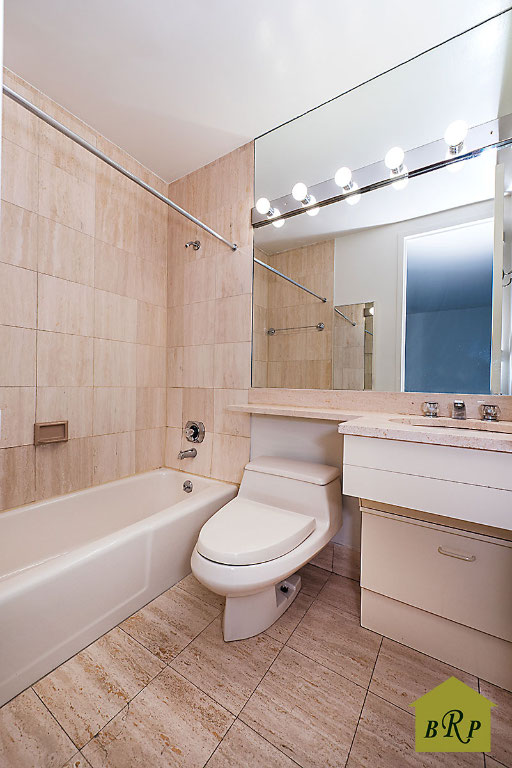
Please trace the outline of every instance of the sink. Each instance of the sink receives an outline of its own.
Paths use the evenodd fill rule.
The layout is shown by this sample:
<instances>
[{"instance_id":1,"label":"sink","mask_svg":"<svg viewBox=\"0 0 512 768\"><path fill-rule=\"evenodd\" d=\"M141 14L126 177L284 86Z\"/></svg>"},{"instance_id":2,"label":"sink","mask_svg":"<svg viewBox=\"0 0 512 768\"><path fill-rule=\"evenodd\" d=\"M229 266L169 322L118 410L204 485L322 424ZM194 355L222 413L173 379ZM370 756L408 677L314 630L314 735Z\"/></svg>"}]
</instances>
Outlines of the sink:
<instances>
[{"instance_id":1,"label":"sink","mask_svg":"<svg viewBox=\"0 0 512 768\"><path fill-rule=\"evenodd\" d=\"M447 417L405 416L404 416L389 419L390 422L425 427L451 428L483 431L512 434L512 422L502 421L484 421L476 419L470 419L460 420Z\"/></svg>"}]
</instances>

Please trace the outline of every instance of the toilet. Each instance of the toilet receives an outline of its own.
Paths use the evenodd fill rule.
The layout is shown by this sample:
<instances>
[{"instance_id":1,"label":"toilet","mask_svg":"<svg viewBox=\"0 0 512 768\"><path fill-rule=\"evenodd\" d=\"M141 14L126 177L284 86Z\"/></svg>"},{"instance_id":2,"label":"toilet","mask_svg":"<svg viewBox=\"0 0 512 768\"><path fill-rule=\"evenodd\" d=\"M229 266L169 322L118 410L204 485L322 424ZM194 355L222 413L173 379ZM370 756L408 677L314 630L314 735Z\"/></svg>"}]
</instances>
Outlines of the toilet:
<instances>
[{"instance_id":1,"label":"toilet","mask_svg":"<svg viewBox=\"0 0 512 768\"><path fill-rule=\"evenodd\" d=\"M302 580L296 572L319 552L339 529L342 521L342 500L339 468L331 466L281 458L263 456L249 462L246 466L238 495L215 514L203 525L191 558L192 572L199 582L215 593L226 597L223 625L224 640L229 641L251 637L263 631L273 624L291 604L300 590Z\"/></svg>"}]
</instances>

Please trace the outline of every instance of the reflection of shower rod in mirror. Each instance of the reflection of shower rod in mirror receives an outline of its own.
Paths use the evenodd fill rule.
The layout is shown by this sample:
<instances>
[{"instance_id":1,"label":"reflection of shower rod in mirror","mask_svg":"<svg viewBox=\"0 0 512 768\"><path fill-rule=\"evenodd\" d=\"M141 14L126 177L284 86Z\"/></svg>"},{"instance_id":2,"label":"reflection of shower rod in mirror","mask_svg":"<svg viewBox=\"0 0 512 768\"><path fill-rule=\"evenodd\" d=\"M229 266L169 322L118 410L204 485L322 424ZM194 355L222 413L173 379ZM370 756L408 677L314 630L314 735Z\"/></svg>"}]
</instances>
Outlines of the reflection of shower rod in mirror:
<instances>
[{"instance_id":1,"label":"reflection of shower rod in mirror","mask_svg":"<svg viewBox=\"0 0 512 768\"><path fill-rule=\"evenodd\" d=\"M345 314L335 307L333 309L335 313L336 313L350 323L353 327L357 327L357 323L352 320L348 317ZM373 337L373 332L370 331L365 328L364 327L364 332L369 335Z\"/></svg>"},{"instance_id":2,"label":"reflection of shower rod in mirror","mask_svg":"<svg viewBox=\"0 0 512 768\"><path fill-rule=\"evenodd\" d=\"M322 322L317 323L319 324L294 327L282 328L269 328L267 331L267 335L273 336L278 332L295 330L299 330L313 328L317 329L319 331L323 331L326 325Z\"/></svg>"},{"instance_id":3,"label":"reflection of shower rod in mirror","mask_svg":"<svg viewBox=\"0 0 512 768\"><path fill-rule=\"evenodd\" d=\"M475 158L487 151L501 149L512 145L512 136L508 135L496 141L512 114L469 128L464 121L459 120L449 125L443 138L405 152L401 147L391 147L383 160L353 171L347 167L339 168L334 177L312 186L311 190L302 182L296 184L291 193L271 201L266 198L259 198L252 210L252 223L254 228L260 228L271 224L276 227L282 227L287 219L305 213L315 216L323 207L343 201L353 205L359 202L363 194L389 186L398 191L406 187L410 179Z\"/></svg>"}]
</instances>

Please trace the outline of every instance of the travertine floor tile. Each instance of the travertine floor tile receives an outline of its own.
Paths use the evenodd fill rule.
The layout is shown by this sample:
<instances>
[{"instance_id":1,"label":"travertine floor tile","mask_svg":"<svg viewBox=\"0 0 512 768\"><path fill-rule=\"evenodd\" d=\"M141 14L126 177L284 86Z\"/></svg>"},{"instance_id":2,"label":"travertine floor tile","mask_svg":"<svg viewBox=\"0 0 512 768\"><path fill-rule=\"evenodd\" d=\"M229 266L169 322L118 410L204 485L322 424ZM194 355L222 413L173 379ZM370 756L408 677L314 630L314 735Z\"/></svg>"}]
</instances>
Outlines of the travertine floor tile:
<instances>
[{"instance_id":1,"label":"travertine floor tile","mask_svg":"<svg viewBox=\"0 0 512 768\"><path fill-rule=\"evenodd\" d=\"M357 685L290 649L285 647L241 713L240 719L251 727L304 768L338 768L344 765L356 727L364 698L365 691Z\"/></svg>"},{"instance_id":2,"label":"travertine floor tile","mask_svg":"<svg viewBox=\"0 0 512 768\"><path fill-rule=\"evenodd\" d=\"M265 631L267 635L283 643L287 641L315 599L312 596L305 594L301 591L291 605L279 619L269 628Z\"/></svg>"},{"instance_id":3,"label":"travertine floor tile","mask_svg":"<svg viewBox=\"0 0 512 768\"><path fill-rule=\"evenodd\" d=\"M226 643L223 639L220 617L212 623L183 651L171 663L172 667L231 712L238 714L282 648L282 644L263 634L243 640Z\"/></svg>"},{"instance_id":4,"label":"travertine floor tile","mask_svg":"<svg viewBox=\"0 0 512 768\"><path fill-rule=\"evenodd\" d=\"M141 643L164 662L169 662L219 614L219 609L209 605L197 598L185 592L181 589L171 588L121 624L122 628Z\"/></svg>"},{"instance_id":5,"label":"travertine floor tile","mask_svg":"<svg viewBox=\"0 0 512 768\"><path fill-rule=\"evenodd\" d=\"M34 688L47 707L79 748L83 746L147 684L165 665L120 628L115 628L104 636L63 664L36 684Z\"/></svg>"},{"instance_id":6,"label":"travertine floor tile","mask_svg":"<svg viewBox=\"0 0 512 768\"><path fill-rule=\"evenodd\" d=\"M208 589L197 580L192 573L191 573L175 585L177 587L213 606L214 606L222 610L224 606L225 600L224 596L215 594Z\"/></svg>"},{"instance_id":7,"label":"travertine floor tile","mask_svg":"<svg viewBox=\"0 0 512 768\"><path fill-rule=\"evenodd\" d=\"M297 765L285 755L243 723L237 720L230 729L217 749L208 762L206 768L293 768Z\"/></svg>"},{"instance_id":8,"label":"travertine floor tile","mask_svg":"<svg viewBox=\"0 0 512 768\"><path fill-rule=\"evenodd\" d=\"M288 641L289 646L338 673L364 687L368 686L381 642L381 636L360 626L359 619L348 613L318 600L309 610Z\"/></svg>"},{"instance_id":9,"label":"travertine floor tile","mask_svg":"<svg viewBox=\"0 0 512 768\"><path fill-rule=\"evenodd\" d=\"M0 709L0 767L5 768L59 768L76 753L76 747L37 697L33 690L29 689L19 695Z\"/></svg>"},{"instance_id":10,"label":"travertine floor tile","mask_svg":"<svg viewBox=\"0 0 512 768\"><path fill-rule=\"evenodd\" d=\"M333 572L340 575L359 581L360 577L360 551L353 549L343 545L334 544L333 561Z\"/></svg>"},{"instance_id":11,"label":"travertine floor tile","mask_svg":"<svg viewBox=\"0 0 512 768\"><path fill-rule=\"evenodd\" d=\"M326 582L329 577L330 571L308 564L301 568L298 572L302 580L301 592L312 596L316 597Z\"/></svg>"},{"instance_id":12,"label":"travertine floor tile","mask_svg":"<svg viewBox=\"0 0 512 768\"><path fill-rule=\"evenodd\" d=\"M318 598L321 602L326 602L351 614L360 619L360 587L358 582L342 576L333 573L329 577L325 585L319 593Z\"/></svg>"},{"instance_id":13,"label":"travertine floor tile","mask_svg":"<svg viewBox=\"0 0 512 768\"><path fill-rule=\"evenodd\" d=\"M169 768L176 765L182 768L199 768L204 765L234 720L233 716L172 669L167 668L157 677L94 738L82 751L94 768Z\"/></svg>"},{"instance_id":14,"label":"travertine floor tile","mask_svg":"<svg viewBox=\"0 0 512 768\"><path fill-rule=\"evenodd\" d=\"M508 768L512 768L512 693L482 680L480 682L480 693L497 705L491 711L491 750L490 755Z\"/></svg>"},{"instance_id":15,"label":"travertine floor tile","mask_svg":"<svg viewBox=\"0 0 512 768\"><path fill-rule=\"evenodd\" d=\"M478 691L478 683L477 678L469 674L384 637L370 684L370 691L407 711L412 712L409 705L418 698L450 677L454 676Z\"/></svg>"},{"instance_id":16,"label":"travertine floor tile","mask_svg":"<svg viewBox=\"0 0 512 768\"><path fill-rule=\"evenodd\" d=\"M482 753L416 753L415 748L415 724L414 715L410 714L370 693L368 694L346 766L348 768L483 768L484 764Z\"/></svg>"},{"instance_id":17,"label":"travertine floor tile","mask_svg":"<svg viewBox=\"0 0 512 768\"><path fill-rule=\"evenodd\" d=\"M84 757L80 752L79 752L74 755L72 759L65 764L62 768L91 768L90 764Z\"/></svg>"},{"instance_id":18,"label":"travertine floor tile","mask_svg":"<svg viewBox=\"0 0 512 768\"><path fill-rule=\"evenodd\" d=\"M333 566L333 560L334 544L330 541L310 562L310 564L332 572Z\"/></svg>"}]
</instances>

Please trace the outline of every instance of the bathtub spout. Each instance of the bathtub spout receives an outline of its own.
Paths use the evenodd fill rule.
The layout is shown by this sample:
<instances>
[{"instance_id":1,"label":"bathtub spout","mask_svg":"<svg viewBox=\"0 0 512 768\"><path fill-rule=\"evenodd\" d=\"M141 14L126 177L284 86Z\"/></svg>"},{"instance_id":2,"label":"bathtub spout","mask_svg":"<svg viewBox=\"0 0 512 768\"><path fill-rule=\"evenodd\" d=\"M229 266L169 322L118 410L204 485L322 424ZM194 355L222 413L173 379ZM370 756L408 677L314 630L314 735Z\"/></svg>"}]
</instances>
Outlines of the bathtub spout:
<instances>
[{"instance_id":1,"label":"bathtub spout","mask_svg":"<svg viewBox=\"0 0 512 768\"><path fill-rule=\"evenodd\" d=\"M197 452L196 448L192 448L187 450L178 452L178 460L181 460L185 458L193 458L197 456Z\"/></svg>"}]
</instances>

